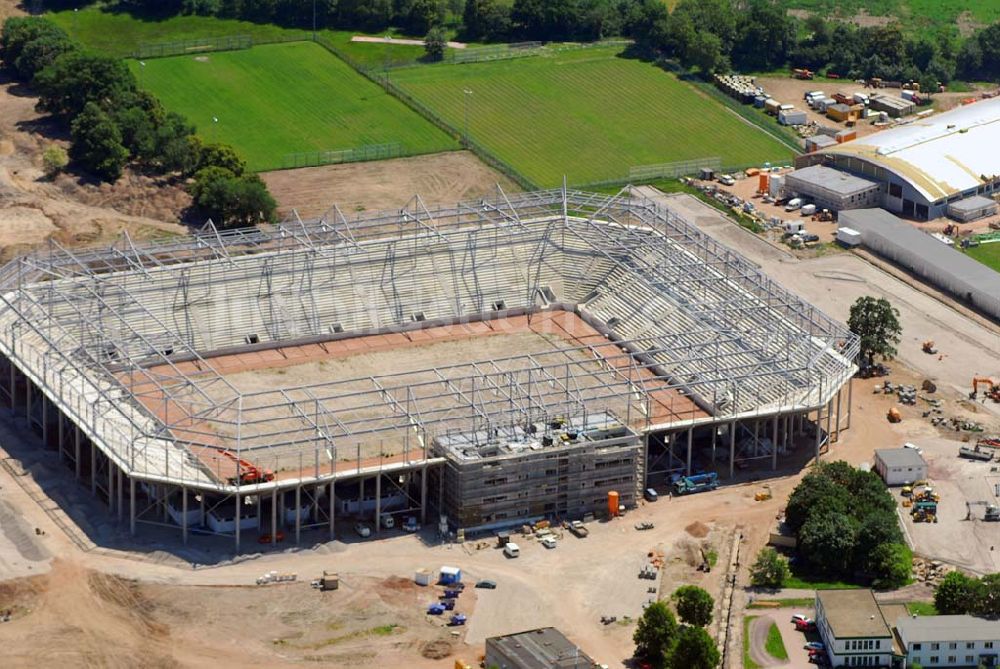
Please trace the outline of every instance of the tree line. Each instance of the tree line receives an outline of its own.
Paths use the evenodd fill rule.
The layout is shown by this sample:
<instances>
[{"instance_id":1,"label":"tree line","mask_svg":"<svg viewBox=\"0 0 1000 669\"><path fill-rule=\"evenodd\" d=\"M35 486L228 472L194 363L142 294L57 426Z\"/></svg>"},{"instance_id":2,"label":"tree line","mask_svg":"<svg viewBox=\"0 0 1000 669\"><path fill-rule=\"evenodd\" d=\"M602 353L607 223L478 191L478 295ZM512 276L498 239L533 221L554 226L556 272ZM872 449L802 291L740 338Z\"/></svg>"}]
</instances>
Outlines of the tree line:
<instances>
[{"instance_id":1,"label":"tree line","mask_svg":"<svg viewBox=\"0 0 1000 669\"><path fill-rule=\"evenodd\" d=\"M635 657L644 660L656 669L715 669L722 659L714 641L705 629L712 621L715 602L707 591L697 586L685 585L677 589L670 598L676 612L676 616L667 601L660 600L649 604L638 622L632 638L635 643Z\"/></svg>"},{"instance_id":2,"label":"tree line","mask_svg":"<svg viewBox=\"0 0 1000 669\"><path fill-rule=\"evenodd\" d=\"M938 613L944 615L953 615L968 614L993 619L1000 618L1000 574L988 574L979 578L956 571L947 574L935 590L934 603Z\"/></svg>"},{"instance_id":3,"label":"tree line","mask_svg":"<svg viewBox=\"0 0 1000 669\"><path fill-rule=\"evenodd\" d=\"M86 52L57 25L41 17L10 17L4 22L0 38L0 63L39 95L38 107L70 130L71 140L69 155L75 165L102 181L115 182L130 163L152 174L175 174L193 180L190 190L196 205L220 226L249 225L274 218L276 204L259 176L247 172L245 163L229 145L205 143L182 115L166 111L156 97L139 87L133 73L121 59ZM46 164L57 165L60 161L47 153Z\"/></svg>"},{"instance_id":4,"label":"tree line","mask_svg":"<svg viewBox=\"0 0 1000 669\"><path fill-rule=\"evenodd\" d=\"M197 14L307 28L316 23L317 27L379 31L396 28L421 37L436 27L449 26L463 39L481 42L595 40L610 37L632 37L644 54L675 60L684 67L707 73L733 69L744 72L767 71L789 66L828 72L849 79L880 77L887 80L918 81L932 87L955 79L1000 81L1000 22L963 39L953 26L909 33L898 24L862 27L813 15L803 21L788 15L782 0L681 0L671 12L661 0L422 0L182 0L119 0L114 7L146 16ZM72 6L88 5L91 0L63 0L62 4Z\"/></svg>"}]
</instances>

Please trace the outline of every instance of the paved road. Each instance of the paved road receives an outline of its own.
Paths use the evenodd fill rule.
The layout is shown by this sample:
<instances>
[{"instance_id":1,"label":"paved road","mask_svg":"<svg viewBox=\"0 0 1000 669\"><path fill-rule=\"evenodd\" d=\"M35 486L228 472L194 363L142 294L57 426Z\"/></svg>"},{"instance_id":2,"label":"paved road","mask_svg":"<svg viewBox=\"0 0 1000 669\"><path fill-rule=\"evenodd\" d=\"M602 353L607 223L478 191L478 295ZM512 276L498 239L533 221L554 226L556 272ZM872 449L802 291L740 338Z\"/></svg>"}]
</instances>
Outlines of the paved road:
<instances>
[{"instance_id":1,"label":"paved road","mask_svg":"<svg viewBox=\"0 0 1000 669\"><path fill-rule=\"evenodd\" d=\"M887 297L899 310L903 334L898 356L920 373L961 393L969 392L972 377L977 375L1000 376L1000 328L992 328L973 320L934 297L893 276L855 254L837 251L813 259L800 259L737 225L720 212L688 194L666 195L652 187L640 187L635 190L660 205L673 210L721 243L742 254L779 283L836 319L846 323L851 305L859 296L870 295ZM921 351L922 341L934 340L943 357L925 354ZM1000 416L1000 404L983 404L984 408Z\"/></svg>"}]
</instances>

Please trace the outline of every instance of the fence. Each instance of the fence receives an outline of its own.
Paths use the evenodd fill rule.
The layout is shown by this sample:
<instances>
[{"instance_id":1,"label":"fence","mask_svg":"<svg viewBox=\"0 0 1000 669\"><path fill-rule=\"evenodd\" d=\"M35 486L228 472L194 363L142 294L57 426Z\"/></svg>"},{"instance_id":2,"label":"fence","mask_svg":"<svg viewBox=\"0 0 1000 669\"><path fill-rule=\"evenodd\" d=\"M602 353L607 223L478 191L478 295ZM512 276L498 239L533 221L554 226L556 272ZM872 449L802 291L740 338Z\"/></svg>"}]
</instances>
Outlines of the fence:
<instances>
[{"instance_id":1,"label":"fence","mask_svg":"<svg viewBox=\"0 0 1000 669\"><path fill-rule=\"evenodd\" d=\"M283 157L281 169L286 169L386 159L400 157L406 155L403 144L397 142L384 144L369 144L353 148L338 150L301 152L287 154Z\"/></svg>"},{"instance_id":2,"label":"fence","mask_svg":"<svg viewBox=\"0 0 1000 669\"><path fill-rule=\"evenodd\" d=\"M131 56L136 59L147 59L207 52L250 49L254 44L253 38L246 34L206 38L157 43L144 43L139 45Z\"/></svg>"},{"instance_id":3,"label":"fence","mask_svg":"<svg viewBox=\"0 0 1000 669\"><path fill-rule=\"evenodd\" d=\"M708 168L718 172L722 166L721 158L717 156L703 158L649 165L633 166L629 168L628 179L635 182L647 181L662 178L674 178L685 175L695 174L702 168Z\"/></svg>"},{"instance_id":4,"label":"fence","mask_svg":"<svg viewBox=\"0 0 1000 669\"><path fill-rule=\"evenodd\" d=\"M468 49L449 49L447 60L452 63L469 63L509 59L538 55L543 49L543 43L538 41L506 44L500 44Z\"/></svg>"}]
</instances>

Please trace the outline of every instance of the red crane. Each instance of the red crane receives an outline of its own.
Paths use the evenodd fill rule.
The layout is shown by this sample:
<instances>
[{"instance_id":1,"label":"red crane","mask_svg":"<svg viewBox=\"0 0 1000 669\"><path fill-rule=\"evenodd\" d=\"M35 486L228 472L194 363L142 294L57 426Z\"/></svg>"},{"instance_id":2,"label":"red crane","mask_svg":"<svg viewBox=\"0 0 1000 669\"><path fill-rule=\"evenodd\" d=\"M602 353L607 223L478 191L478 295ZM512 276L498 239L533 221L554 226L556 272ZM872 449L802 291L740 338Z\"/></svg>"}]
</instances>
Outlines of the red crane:
<instances>
[{"instance_id":1,"label":"red crane","mask_svg":"<svg viewBox=\"0 0 1000 669\"><path fill-rule=\"evenodd\" d=\"M249 461L239 458L229 451L221 449L217 449L219 453L238 464L239 477L233 476L228 478L230 485L248 485L267 482L275 480L274 474L271 470L261 469Z\"/></svg>"}]
</instances>

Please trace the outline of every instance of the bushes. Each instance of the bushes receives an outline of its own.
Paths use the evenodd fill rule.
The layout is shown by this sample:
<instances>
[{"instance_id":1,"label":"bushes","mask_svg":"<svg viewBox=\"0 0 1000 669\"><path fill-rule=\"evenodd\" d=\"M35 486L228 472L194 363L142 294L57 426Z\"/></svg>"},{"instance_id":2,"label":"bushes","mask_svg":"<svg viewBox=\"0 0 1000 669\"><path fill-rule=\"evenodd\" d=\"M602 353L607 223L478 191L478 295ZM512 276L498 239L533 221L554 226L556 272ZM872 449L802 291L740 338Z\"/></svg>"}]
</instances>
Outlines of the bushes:
<instances>
[{"instance_id":1,"label":"bushes","mask_svg":"<svg viewBox=\"0 0 1000 669\"><path fill-rule=\"evenodd\" d=\"M750 570L751 578L751 584L756 587L775 589L781 589L789 576L789 569L787 561L783 558L772 548L764 546L758 554L757 558Z\"/></svg>"}]
</instances>

